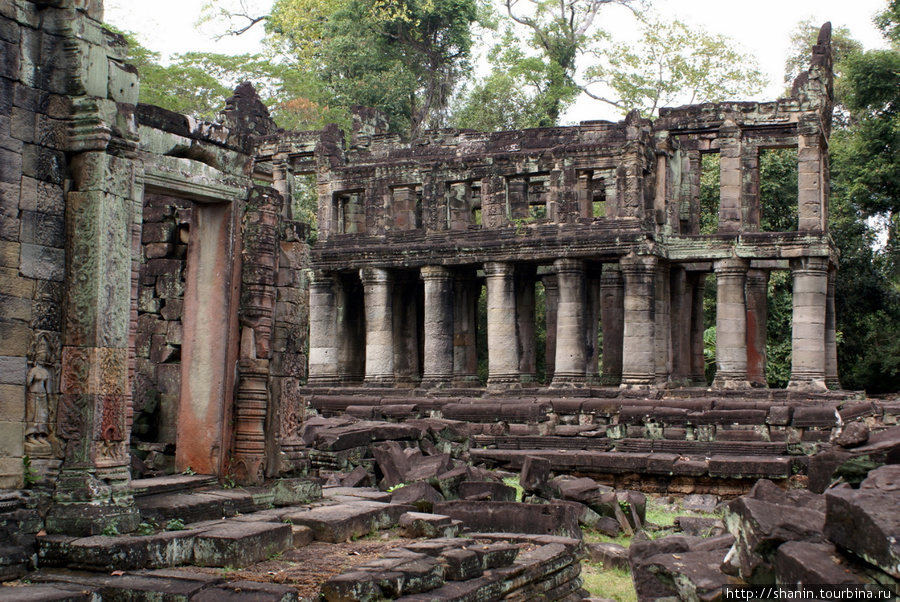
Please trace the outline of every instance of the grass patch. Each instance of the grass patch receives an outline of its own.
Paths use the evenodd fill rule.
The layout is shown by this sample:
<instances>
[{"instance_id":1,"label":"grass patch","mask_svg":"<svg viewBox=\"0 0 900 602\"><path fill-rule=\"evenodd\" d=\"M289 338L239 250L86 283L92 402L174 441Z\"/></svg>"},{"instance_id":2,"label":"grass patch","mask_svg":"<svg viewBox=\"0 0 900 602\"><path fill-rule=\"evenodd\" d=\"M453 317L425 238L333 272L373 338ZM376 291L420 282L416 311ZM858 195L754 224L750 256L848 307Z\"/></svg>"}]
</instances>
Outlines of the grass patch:
<instances>
[{"instance_id":1,"label":"grass patch","mask_svg":"<svg viewBox=\"0 0 900 602\"><path fill-rule=\"evenodd\" d=\"M596 565L584 562L582 570L583 587L594 597L610 598L620 602L637 602L637 596L633 584L630 571L615 568L603 570Z\"/></svg>"},{"instance_id":2,"label":"grass patch","mask_svg":"<svg viewBox=\"0 0 900 602\"><path fill-rule=\"evenodd\" d=\"M503 484L510 487L514 488L516 491L516 500L522 500L523 498L524 491L520 485L518 477L508 477L503 479Z\"/></svg>"}]
</instances>

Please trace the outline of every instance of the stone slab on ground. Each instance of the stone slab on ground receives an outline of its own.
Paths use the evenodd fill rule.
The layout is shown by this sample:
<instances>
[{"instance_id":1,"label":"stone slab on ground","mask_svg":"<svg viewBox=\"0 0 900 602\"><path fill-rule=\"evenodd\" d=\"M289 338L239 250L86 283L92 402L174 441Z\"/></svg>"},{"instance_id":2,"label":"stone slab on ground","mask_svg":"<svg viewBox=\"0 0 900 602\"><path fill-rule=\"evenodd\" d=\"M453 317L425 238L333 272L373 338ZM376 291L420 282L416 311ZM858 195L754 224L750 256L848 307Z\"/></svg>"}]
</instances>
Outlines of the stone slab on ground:
<instances>
[{"instance_id":1,"label":"stone slab on ground","mask_svg":"<svg viewBox=\"0 0 900 602\"><path fill-rule=\"evenodd\" d=\"M414 538L454 537L459 532L459 521L454 521L449 517L437 514L414 512L408 512L401 516L398 523L403 537Z\"/></svg>"},{"instance_id":2,"label":"stone slab on ground","mask_svg":"<svg viewBox=\"0 0 900 602\"><path fill-rule=\"evenodd\" d=\"M62 569L40 570L30 575L29 579L34 583L51 584L72 584L98 590L102 600L164 600L168 602L187 602L195 595L205 588L219 584L225 581L220 577L211 575L180 573L172 571L145 571L120 575L109 575L101 573L80 572Z\"/></svg>"},{"instance_id":3,"label":"stone slab on ground","mask_svg":"<svg viewBox=\"0 0 900 602\"><path fill-rule=\"evenodd\" d=\"M332 498L336 496L340 496L353 497L365 500L387 503L391 501L392 497L391 493L385 492L374 488L364 487L328 487L322 489L322 493L323 497Z\"/></svg>"},{"instance_id":4,"label":"stone slab on ground","mask_svg":"<svg viewBox=\"0 0 900 602\"><path fill-rule=\"evenodd\" d=\"M516 489L512 487L499 483L484 481L462 481L459 486L459 495L460 499L472 500L516 502Z\"/></svg>"},{"instance_id":5,"label":"stone slab on ground","mask_svg":"<svg viewBox=\"0 0 900 602\"><path fill-rule=\"evenodd\" d=\"M84 586L79 587L62 584L56 585L31 585L20 587L0 587L0 602L100 602L100 595L98 590Z\"/></svg>"},{"instance_id":6,"label":"stone slab on ground","mask_svg":"<svg viewBox=\"0 0 900 602\"><path fill-rule=\"evenodd\" d=\"M274 506L291 506L309 503L321 499L323 494L321 484L317 481L312 479L298 478L280 479L273 484L272 489L274 496Z\"/></svg>"},{"instance_id":7,"label":"stone slab on ground","mask_svg":"<svg viewBox=\"0 0 900 602\"><path fill-rule=\"evenodd\" d=\"M743 584L739 579L724 574L720 568L728 549L724 549L699 552L690 551L681 553L656 555L646 560L644 564L645 569L654 574L656 579L673 587L681 600L711 601L720 599L723 585L736 585Z\"/></svg>"},{"instance_id":8,"label":"stone slab on ground","mask_svg":"<svg viewBox=\"0 0 900 602\"><path fill-rule=\"evenodd\" d=\"M708 537L721 535L726 532L724 522L720 519L709 517L680 516L675 518L674 523L683 533L690 536L703 537Z\"/></svg>"},{"instance_id":9,"label":"stone slab on ground","mask_svg":"<svg viewBox=\"0 0 900 602\"><path fill-rule=\"evenodd\" d=\"M599 564L605 569L611 568L628 569L630 566L628 549L618 544L606 542L601 543L593 543L585 545L589 556L592 562Z\"/></svg>"},{"instance_id":10,"label":"stone slab on ground","mask_svg":"<svg viewBox=\"0 0 900 602\"><path fill-rule=\"evenodd\" d=\"M284 519L294 525L308 526L314 531L316 541L335 543L347 541L355 537L360 537L377 530L390 528L396 525L403 514L415 510L412 506L363 501L354 503L345 503L332 506L324 506L305 511L285 514Z\"/></svg>"},{"instance_id":11,"label":"stone slab on ground","mask_svg":"<svg viewBox=\"0 0 900 602\"><path fill-rule=\"evenodd\" d=\"M191 602L298 602L297 590L289 586L271 583L262 583L242 581L240 582L231 582L207 588L191 598Z\"/></svg>"},{"instance_id":12,"label":"stone slab on ground","mask_svg":"<svg viewBox=\"0 0 900 602\"><path fill-rule=\"evenodd\" d=\"M390 501L394 503L414 505L420 512L430 512L433 508L434 504L445 500L444 496L428 483L421 481L403 486L396 489L390 494Z\"/></svg>"},{"instance_id":13,"label":"stone slab on ground","mask_svg":"<svg viewBox=\"0 0 900 602\"><path fill-rule=\"evenodd\" d=\"M181 519L185 524L207 520L221 519L225 514L226 499L220 496L211 495L204 493L167 493L142 497L135 499L135 505L140 512L144 520L150 519L159 524L164 524L171 519Z\"/></svg>"},{"instance_id":14,"label":"stone slab on ground","mask_svg":"<svg viewBox=\"0 0 900 602\"><path fill-rule=\"evenodd\" d=\"M457 500L435 504L434 512L462 521L465 526L473 530L488 532L547 534L580 539L582 535L578 522L579 514L578 509L568 504L528 504L512 502L493 502Z\"/></svg>"},{"instance_id":15,"label":"stone slab on ground","mask_svg":"<svg viewBox=\"0 0 900 602\"><path fill-rule=\"evenodd\" d=\"M859 584L865 582L849 566L845 560L840 560L835 547L827 543L787 542L779 547L775 562L775 580L777 584L790 585L822 585Z\"/></svg>"},{"instance_id":16,"label":"stone slab on ground","mask_svg":"<svg viewBox=\"0 0 900 602\"><path fill-rule=\"evenodd\" d=\"M826 492L825 497L826 505L825 536L833 543L875 566L895 578L900 579L900 514L897 509L900 505L900 494L894 491L838 489Z\"/></svg>"},{"instance_id":17,"label":"stone slab on ground","mask_svg":"<svg viewBox=\"0 0 900 602\"><path fill-rule=\"evenodd\" d=\"M216 476L201 475L174 474L143 479L135 479L131 481L134 497L140 497L170 493L182 493L217 486L218 482Z\"/></svg>"},{"instance_id":18,"label":"stone slab on ground","mask_svg":"<svg viewBox=\"0 0 900 602\"><path fill-rule=\"evenodd\" d=\"M54 535L39 538L39 557L42 565L94 570L129 570L143 568L161 568L190 564L193 560L194 539L198 532L194 530L183 530L158 533L150 536L96 536L81 538L70 538Z\"/></svg>"},{"instance_id":19,"label":"stone slab on ground","mask_svg":"<svg viewBox=\"0 0 900 602\"><path fill-rule=\"evenodd\" d=\"M245 567L268 558L291 548L293 543L293 534L290 524L230 522L212 527L196 535L193 548L193 564L198 566L219 567Z\"/></svg>"}]
</instances>

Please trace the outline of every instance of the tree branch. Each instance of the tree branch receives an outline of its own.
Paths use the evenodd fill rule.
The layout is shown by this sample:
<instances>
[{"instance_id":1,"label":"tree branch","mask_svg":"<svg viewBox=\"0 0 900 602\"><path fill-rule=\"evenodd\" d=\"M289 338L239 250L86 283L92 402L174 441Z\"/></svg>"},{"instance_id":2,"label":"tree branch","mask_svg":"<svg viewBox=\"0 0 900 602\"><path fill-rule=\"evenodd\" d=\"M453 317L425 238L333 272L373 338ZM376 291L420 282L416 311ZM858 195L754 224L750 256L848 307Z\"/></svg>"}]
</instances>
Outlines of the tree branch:
<instances>
[{"instance_id":1,"label":"tree branch","mask_svg":"<svg viewBox=\"0 0 900 602\"><path fill-rule=\"evenodd\" d=\"M228 15L233 18L235 17L247 19L249 23L242 27L235 28L231 28L224 33L213 37L214 41L219 41L224 38L230 36L238 36L244 34L256 25L269 19L271 15L265 15L254 17L244 13Z\"/></svg>"}]
</instances>

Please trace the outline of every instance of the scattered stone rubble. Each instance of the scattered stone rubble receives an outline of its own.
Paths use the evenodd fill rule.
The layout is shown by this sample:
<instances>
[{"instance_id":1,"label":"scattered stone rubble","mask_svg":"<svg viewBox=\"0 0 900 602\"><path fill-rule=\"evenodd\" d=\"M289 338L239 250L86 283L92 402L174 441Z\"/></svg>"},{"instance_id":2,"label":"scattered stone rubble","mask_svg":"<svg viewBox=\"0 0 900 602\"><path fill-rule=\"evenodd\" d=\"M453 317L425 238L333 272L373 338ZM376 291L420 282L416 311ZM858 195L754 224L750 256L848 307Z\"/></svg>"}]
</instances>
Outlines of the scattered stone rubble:
<instances>
[{"instance_id":1,"label":"scattered stone rubble","mask_svg":"<svg viewBox=\"0 0 900 602\"><path fill-rule=\"evenodd\" d=\"M855 488L839 476L824 493L782 488L767 480L760 480L747 495L736 499L726 506L724 522L729 533L704 537L677 535L656 540L634 541L629 552L634 583L640 601L678 598L682 600L720 600L724 585L788 586L809 585L853 585L885 588L896 596L900 587L900 481L900 426L872 435L870 446L859 453L880 459Z\"/></svg>"}]
</instances>

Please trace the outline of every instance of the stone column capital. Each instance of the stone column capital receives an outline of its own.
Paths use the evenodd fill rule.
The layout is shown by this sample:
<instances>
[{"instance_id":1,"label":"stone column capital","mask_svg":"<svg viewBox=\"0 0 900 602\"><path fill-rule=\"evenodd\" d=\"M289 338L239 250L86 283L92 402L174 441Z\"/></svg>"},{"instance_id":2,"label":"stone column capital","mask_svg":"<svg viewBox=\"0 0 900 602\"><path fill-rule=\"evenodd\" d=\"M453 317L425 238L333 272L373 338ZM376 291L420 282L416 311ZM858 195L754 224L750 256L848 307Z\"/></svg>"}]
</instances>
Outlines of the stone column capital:
<instances>
[{"instance_id":1,"label":"stone column capital","mask_svg":"<svg viewBox=\"0 0 900 602\"><path fill-rule=\"evenodd\" d=\"M495 262L487 262L483 264L484 272L487 277L512 277L514 274L515 267L513 263Z\"/></svg>"},{"instance_id":2,"label":"stone column capital","mask_svg":"<svg viewBox=\"0 0 900 602\"><path fill-rule=\"evenodd\" d=\"M746 275L750 267L750 261L742 258L730 258L715 261L714 266L714 270L717 276L724 275L724 276L735 275Z\"/></svg>"},{"instance_id":3,"label":"stone column capital","mask_svg":"<svg viewBox=\"0 0 900 602\"><path fill-rule=\"evenodd\" d=\"M447 268L443 266L434 265L430 266L425 266L420 269L420 273L423 280L449 280L453 278L453 273Z\"/></svg>"},{"instance_id":4,"label":"stone column capital","mask_svg":"<svg viewBox=\"0 0 900 602\"><path fill-rule=\"evenodd\" d=\"M766 286L768 283L770 274L768 270L760 269L750 269L747 273L747 287L758 286Z\"/></svg>"},{"instance_id":5,"label":"stone column capital","mask_svg":"<svg viewBox=\"0 0 900 602\"><path fill-rule=\"evenodd\" d=\"M389 270L382 268L362 268L360 271L360 278L364 286L366 285L379 284L389 284L393 280L391 272Z\"/></svg>"},{"instance_id":6,"label":"stone column capital","mask_svg":"<svg viewBox=\"0 0 900 602\"><path fill-rule=\"evenodd\" d=\"M827 274L829 269L828 260L826 257L802 257L790 260L790 266L793 274Z\"/></svg>"},{"instance_id":7,"label":"stone column capital","mask_svg":"<svg viewBox=\"0 0 900 602\"><path fill-rule=\"evenodd\" d=\"M585 268L585 264L583 260L570 258L561 258L554 261L554 267L557 274L579 273L583 273Z\"/></svg>"},{"instance_id":8,"label":"stone column capital","mask_svg":"<svg viewBox=\"0 0 900 602\"><path fill-rule=\"evenodd\" d=\"M619 270L625 275L648 273L657 268L659 264L659 258L654 255L635 255L631 254L621 258L619 262Z\"/></svg>"}]
</instances>

